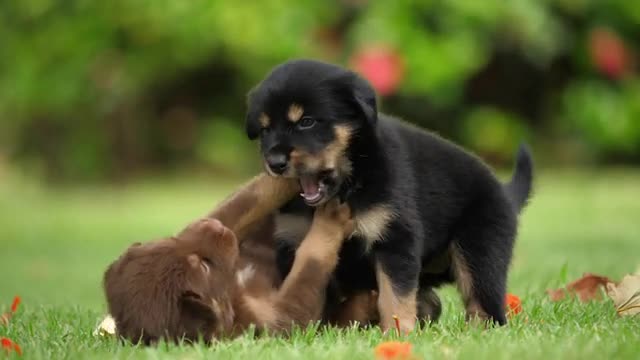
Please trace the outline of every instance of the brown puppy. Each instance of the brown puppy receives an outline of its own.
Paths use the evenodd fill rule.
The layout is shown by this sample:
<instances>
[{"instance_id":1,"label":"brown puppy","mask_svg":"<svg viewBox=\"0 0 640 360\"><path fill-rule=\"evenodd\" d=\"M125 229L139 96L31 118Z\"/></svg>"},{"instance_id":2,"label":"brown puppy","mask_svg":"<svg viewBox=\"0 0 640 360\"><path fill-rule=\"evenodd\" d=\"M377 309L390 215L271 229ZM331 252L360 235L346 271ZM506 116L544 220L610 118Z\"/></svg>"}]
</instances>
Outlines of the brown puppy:
<instances>
[{"instance_id":1,"label":"brown puppy","mask_svg":"<svg viewBox=\"0 0 640 360\"><path fill-rule=\"evenodd\" d=\"M185 339L194 340L201 336L206 341L218 338L237 335L253 324L260 330L286 331L293 325L303 325L320 320L325 298L324 292L329 278L337 263L337 255L346 234L354 230L348 207L333 202L316 211L310 231L298 249L292 271L279 288L268 293L252 294L249 287L238 282L236 274L239 251L236 235L217 220L203 219L190 225L176 236L144 244L134 244L106 270L104 282L109 310L115 321L118 334L133 342L153 343L162 338L173 340ZM240 221L230 218L226 219L240 225L246 219L246 215L239 215Z\"/></svg>"}]
</instances>

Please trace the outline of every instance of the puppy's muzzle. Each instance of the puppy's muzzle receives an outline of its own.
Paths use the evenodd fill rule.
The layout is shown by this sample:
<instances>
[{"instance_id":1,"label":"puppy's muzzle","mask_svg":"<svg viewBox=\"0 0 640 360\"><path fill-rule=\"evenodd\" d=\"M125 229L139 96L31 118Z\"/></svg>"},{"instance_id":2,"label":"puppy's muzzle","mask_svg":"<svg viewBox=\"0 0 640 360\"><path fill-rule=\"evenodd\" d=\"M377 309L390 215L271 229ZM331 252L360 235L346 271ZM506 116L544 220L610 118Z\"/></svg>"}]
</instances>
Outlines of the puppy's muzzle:
<instances>
[{"instance_id":1,"label":"puppy's muzzle","mask_svg":"<svg viewBox=\"0 0 640 360\"><path fill-rule=\"evenodd\" d=\"M288 164L288 160L286 155L282 154L268 154L265 156L265 160L269 168L274 174L281 175L287 170Z\"/></svg>"}]
</instances>

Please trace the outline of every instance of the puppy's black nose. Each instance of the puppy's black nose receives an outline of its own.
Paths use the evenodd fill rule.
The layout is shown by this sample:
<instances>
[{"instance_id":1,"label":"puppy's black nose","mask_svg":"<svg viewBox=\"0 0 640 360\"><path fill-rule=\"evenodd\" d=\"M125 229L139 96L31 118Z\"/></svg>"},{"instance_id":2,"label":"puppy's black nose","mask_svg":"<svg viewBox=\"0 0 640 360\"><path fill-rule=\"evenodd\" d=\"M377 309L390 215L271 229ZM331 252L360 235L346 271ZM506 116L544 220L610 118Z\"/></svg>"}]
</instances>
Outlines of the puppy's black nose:
<instances>
[{"instance_id":1,"label":"puppy's black nose","mask_svg":"<svg viewBox=\"0 0 640 360\"><path fill-rule=\"evenodd\" d=\"M275 173L280 175L286 170L288 161L287 156L283 154L268 154L265 158L268 165L271 170Z\"/></svg>"}]
</instances>

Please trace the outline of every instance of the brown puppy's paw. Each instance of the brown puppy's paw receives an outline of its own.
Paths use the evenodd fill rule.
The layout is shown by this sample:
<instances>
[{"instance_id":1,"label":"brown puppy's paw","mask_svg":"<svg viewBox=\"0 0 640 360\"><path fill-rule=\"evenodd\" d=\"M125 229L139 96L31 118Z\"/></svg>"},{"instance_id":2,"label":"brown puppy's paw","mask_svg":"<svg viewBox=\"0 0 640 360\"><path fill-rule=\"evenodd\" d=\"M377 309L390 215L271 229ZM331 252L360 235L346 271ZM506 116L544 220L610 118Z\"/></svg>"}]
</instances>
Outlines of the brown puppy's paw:
<instances>
[{"instance_id":1,"label":"brown puppy's paw","mask_svg":"<svg viewBox=\"0 0 640 360\"><path fill-rule=\"evenodd\" d=\"M355 223L352 217L350 207L345 203L341 205L338 199L333 199L316 209L314 217L314 223L317 223L322 226L327 228L331 228L341 232L345 238L352 234L355 228Z\"/></svg>"},{"instance_id":2,"label":"brown puppy's paw","mask_svg":"<svg viewBox=\"0 0 640 360\"><path fill-rule=\"evenodd\" d=\"M219 237L223 236L227 229L220 221L216 219L205 218L201 219L192 225L197 232L204 235Z\"/></svg>"},{"instance_id":3,"label":"brown puppy's paw","mask_svg":"<svg viewBox=\"0 0 640 360\"><path fill-rule=\"evenodd\" d=\"M177 235L178 239L189 241L212 241L217 243L234 244L236 240L235 234L219 220L210 218L202 218L190 224Z\"/></svg>"}]
</instances>

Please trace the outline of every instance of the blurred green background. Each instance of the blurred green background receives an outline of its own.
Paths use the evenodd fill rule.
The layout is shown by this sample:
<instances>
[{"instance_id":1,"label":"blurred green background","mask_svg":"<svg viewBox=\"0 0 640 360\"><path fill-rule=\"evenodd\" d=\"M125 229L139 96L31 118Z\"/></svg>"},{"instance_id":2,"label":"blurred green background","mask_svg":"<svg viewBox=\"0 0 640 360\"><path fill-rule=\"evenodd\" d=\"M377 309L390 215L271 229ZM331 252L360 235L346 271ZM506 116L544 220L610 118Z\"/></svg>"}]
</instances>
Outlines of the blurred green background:
<instances>
[{"instance_id":1,"label":"blurred green background","mask_svg":"<svg viewBox=\"0 0 640 360\"><path fill-rule=\"evenodd\" d=\"M0 169L16 171L50 182L114 182L153 175L201 170L221 176L245 176L258 170L256 146L246 140L243 129L246 92L275 65L290 58L309 57L347 65L365 75L380 93L382 110L436 131L476 151L495 166L509 166L518 141L525 139L534 145L538 164L556 166L640 163L640 80L634 60L640 43L640 3L626 0L482 0L421 0L375 1L357 0L232 2L219 0L166 1L21 0L0 2Z\"/></svg>"},{"instance_id":2,"label":"blurred green background","mask_svg":"<svg viewBox=\"0 0 640 360\"><path fill-rule=\"evenodd\" d=\"M298 56L340 63L362 73L378 91L382 110L433 130L473 150L507 176L519 141L526 140L533 146L537 170L535 199L524 215L512 276L515 290L543 295L545 286L559 285L557 274L565 267L561 281L585 271L602 271L617 276L634 270L637 261L637 197L640 187L640 117L640 79L636 62L640 44L640 2L625 0L453 0L377 1L355 0L284 1L160 0L18 0L0 2L0 272L0 293L4 301L14 294L23 294L26 303L77 303L94 308L103 301L99 283L103 270L129 243L169 235L205 212L243 180L260 170L257 146L246 139L243 128L246 93L276 64Z\"/></svg>"},{"instance_id":3,"label":"blurred green background","mask_svg":"<svg viewBox=\"0 0 640 360\"><path fill-rule=\"evenodd\" d=\"M557 358L619 358L621 353L634 354L639 323L615 319L611 302L588 308L578 303L549 303L544 289L559 287L589 271L618 279L638 267L640 196L640 80L637 63L640 48L640 0L264 0L258 1L188 0L0 0L0 306L0 314L7 309L14 294L23 297L20 311L7 327L0 325L0 333L22 345L29 358L87 358L87 353L132 358L114 343L97 342L90 332L106 311L100 282L105 269L130 243L172 235L209 209L260 168L257 146L246 139L243 129L246 93L276 64L291 58L314 58L345 65L363 74L378 91L382 110L437 132L469 148L499 170L503 179L509 176L517 144L524 139L532 145L536 164L535 196L522 215L507 290L522 297L526 325L490 335L465 331L461 302L452 287L443 289L443 323L418 346L444 349L430 352L451 359L451 349L465 349L472 358L535 358L543 352ZM297 354L323 354L340 344L330 335L313 346L288 346ZM245 346L232 356L280 358L287 342L265 353L258 347ZM347 342L364 359L372 338L364 335L360 340ZM138 357L160 358L140 350ZM351 350L340 354L353 360Z\"/></svg>"}]
</instances>

